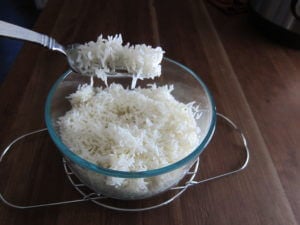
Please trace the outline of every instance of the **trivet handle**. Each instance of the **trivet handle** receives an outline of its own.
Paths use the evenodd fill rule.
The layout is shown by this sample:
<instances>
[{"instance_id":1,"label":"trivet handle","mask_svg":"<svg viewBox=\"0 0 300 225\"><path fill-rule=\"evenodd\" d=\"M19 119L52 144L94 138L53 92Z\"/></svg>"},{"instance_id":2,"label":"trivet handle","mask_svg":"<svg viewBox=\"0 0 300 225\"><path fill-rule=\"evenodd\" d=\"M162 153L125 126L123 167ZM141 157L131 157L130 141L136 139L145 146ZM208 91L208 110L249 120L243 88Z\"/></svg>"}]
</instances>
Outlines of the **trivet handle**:
<instances>
[{"instance_id":1,"label":"trivet handle","mask_svg":"<svg viewBox=\"0 0 300 225\"><path fill-rule=\"evenodd\" d=\"M83 202L92 200L96 200L103 199L104 197L100 195L93 193L90 195L82 197L84 198L78 199L65 201L48 203L44 204L30 205L25 206L23 205L19 205L12 203L5 199L1 192L0 194L0 200L1 200L7 205L14 208L21 209L26 209L43 207L50 206L63 205L72 203ZM40 129L29 133L27 133L17 138L10 143L5 149L2 153L0 157L0 164L3 160L5 155L11 150L13 145L22 139L23 139L29 136L44 132L48 130L45 127L44 129Z\"/></svg>"},{"instance_id":2,"label":"trivet handle","mask_svg":"<svg viewBox=\"0 0 300 225\"><path fill-rule=\"evenodd\" d=\"M246 154L245 160L244 161L240 167L229 172L228 172L211 177L201 180L197 181L191 180L193 181L189 181L183 186L178 186L171 189L173 190L184 189L191 186L198 184L201 184L210 181L225 177L241 171L242 170L246 168L249 162L250 156L249 150L246 138L242 131L240 130L236 124L227 117L224 115L220 113L217 113L217 115L220 119L221 118L227 122L240 136L243 143L244 150Z\"/></svg>"}]
</instances>

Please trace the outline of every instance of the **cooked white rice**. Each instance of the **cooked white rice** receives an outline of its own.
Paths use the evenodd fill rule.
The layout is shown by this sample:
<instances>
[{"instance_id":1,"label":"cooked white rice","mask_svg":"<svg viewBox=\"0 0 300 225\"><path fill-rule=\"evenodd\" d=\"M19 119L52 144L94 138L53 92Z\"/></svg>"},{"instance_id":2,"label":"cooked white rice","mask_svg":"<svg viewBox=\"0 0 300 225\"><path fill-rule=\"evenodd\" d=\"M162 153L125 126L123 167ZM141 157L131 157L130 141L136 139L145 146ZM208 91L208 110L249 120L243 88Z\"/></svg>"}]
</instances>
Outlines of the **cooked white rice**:
<instances>
[{"instance_id":1,"label":"cooked white rice","mask_svg":"<svg viewBox=\"0 0 300 225\"><path fill-rule=\"evenodd\" d=\"M101 34L95 42L91 41L78 47L79 51L75 62L81 73L87 75L93 76L95 75L106 82L107 76L109 74L115 74L116 71L120 70L124 70L131 74L133 78L137 78L141 79L148 78L153 78L161 75L161 66L160 64L162 60L164 51L159 47L153 48L144 44L130 46L129 44L123 45L122 35L108 36L106 40Z\"/></svg>"},{"instance_id":2,"label":"cooked white rice","mask_svg":"<svg viewBox=\"0 0 300 225\"><path fill-rule=\"evenodd\" d=\"M173 86L165 86L157 87L154 83L147 88L135 88L137 79L152 78L160 76L161 72L160 64L164 53L160 47L154 48L143 44L132 46L123 44L121 35L109 36L106 40L101 35L96 42L90 42L80 46L76 63L82 74L100 77L106 84L106 88L93 87L93 84L79 86L77 91L68 97L72 107L65 115L59 118L58 123L62 140L72 151L88 161L105 168L121 171L145 171L164 167L182 159L193 151L199 143L201 134L196 121L200 115L199 109L193 103L185 104L178 102L172 95ZM73 164L76 171L88 184L109 195L133 199L148 196L152 193L158 193L177 183L189 168L185 166L171 172L150 178L129 179L116 177L104 176L81 168ZM119 70L125 70L132 75L131 89L127 89L118 84L107 85L107 76L113 74Z\"/></svg>"},{"instance_id":3,"label":"cooked white rice","mask_svg":"<svg viewBox=\"0 0 300 225\"><path fill-rule=\"evenodd\" d=\"M173 86L163 86L159 87L152 85L147 88L137 88L133 90L127 89L118 84L114 84L104 89L85 84L79 87L77 91L68 97L73 108L59 119L60 134L63 141L72 151L85 159L102 167L122 171L144 171L163 167L173 163L183 158L193 151L199 143L200 130L197 125L196 118L198 114L197 109L193 103L185 104L178 102L171 94ZM126 184L137 185L135 189L140 189L147 190L147 185L154 185L147 183L145 179L135 179L129 182L128 179L108 177L106 180L106 185L121 187Z\"/></svg>"}]
</instances>

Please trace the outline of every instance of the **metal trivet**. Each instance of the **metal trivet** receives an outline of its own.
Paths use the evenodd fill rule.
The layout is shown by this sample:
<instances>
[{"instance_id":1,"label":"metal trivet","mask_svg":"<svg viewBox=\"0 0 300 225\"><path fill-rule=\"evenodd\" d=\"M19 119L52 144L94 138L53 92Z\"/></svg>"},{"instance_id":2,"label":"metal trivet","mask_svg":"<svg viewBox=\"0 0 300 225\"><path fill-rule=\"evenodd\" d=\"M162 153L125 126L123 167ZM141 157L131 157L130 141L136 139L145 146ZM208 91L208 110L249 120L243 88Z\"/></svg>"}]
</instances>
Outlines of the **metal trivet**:
<instances>
[{"instance_id":1,"label":"metal trivet","mask_svg":"<svg viewBox=\"0 0 300 225\"><path fill-rule=\"evenodd\" d=\"M28 205L24 206L12 203L5 199L4 197L0 192L0 199L7 205L14 208L20 209L24 209L37 208L49 206L63 205L73 203L83 202L90 201L96 204L106 208L121 211L144 211L157 208L169 204L177 198L191 186L204 183L237 173L246 168L249 162L250 155L248 146L247 141L244 135L240 129L228 118L222 114L218 113L216 115L224 120L237 132L238 132L242 140L246 156L241 166L238 168L231 171L198 181L194 180L198 170L199 166L199 157L184 178L185 182L183 185L179 185L169 189L168 191L172 195L158 203L155 203L149 206L136 208L122 207L115 206L113 203L106 203L103 201L109 198L101 194L95 193L79 180L76 176L68 166L66 161L63 157L63 166L67 177L71 184L82 196L82 198L73 200L56 202L41 204L32 205ZM4 157L9 151L14 144L20 140L32 135L43 132L47 131L47 128L43 128L23 135L19 137L14 140L7 146L3 152L0 157L0 164Z\"/></svg>"}]
</instances>

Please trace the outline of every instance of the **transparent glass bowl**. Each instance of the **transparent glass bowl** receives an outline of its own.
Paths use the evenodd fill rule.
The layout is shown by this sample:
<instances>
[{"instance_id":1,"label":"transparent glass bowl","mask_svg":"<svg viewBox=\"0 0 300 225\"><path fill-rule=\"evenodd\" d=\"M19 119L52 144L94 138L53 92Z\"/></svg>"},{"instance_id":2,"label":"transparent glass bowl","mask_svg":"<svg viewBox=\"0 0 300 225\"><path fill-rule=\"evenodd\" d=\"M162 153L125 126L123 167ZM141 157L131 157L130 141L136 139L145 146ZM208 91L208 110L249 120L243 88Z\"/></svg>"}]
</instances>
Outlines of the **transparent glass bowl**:
<instances>
[{"instance_id":1,"label":"transparent glass bowl","mask_svg":"<svg viewBox=\"0 0 300 225\"><path fill-rule=\"evenodd\" d=\"M52 87L47 98L45 109L45 119L49 134L56 145L63 155L71 169L82 182L97 193L113 198L126 200L130 199L133 200L147 198L163 192L174 186L184 177L200 154L208 144L215 130L216 116L215 105L211 95L202 80L193 71L181 64L165 57L162 62L162 76L153 80L145 80L137 82L137 86L145 87L150 83L155 83L159 86L164 85L174 85L173 96L179 101L185 103L194 102L199 106L202 111L202 116L196 121L201 130L201 135L198 147L191 152L188 156L174 163L164 167L152 170L135 172L130 172L120 171L103 168L84 159L71 151L62 141L59 134L59 128L56 120L72 107L66 97L77 90L78 84L90 83L90 78L68 71L61 76ZM120 83L125 86L130 86L131 79L127 78L109 78L109 83ZM128 185L120 186L111 186L109 180L113 178L124 179ZM148 189L146 191L138 188L135 184L140 179L146 180ZM105 86L102 81L95 79L95 86Z\"/></svg>"}]
</instances>

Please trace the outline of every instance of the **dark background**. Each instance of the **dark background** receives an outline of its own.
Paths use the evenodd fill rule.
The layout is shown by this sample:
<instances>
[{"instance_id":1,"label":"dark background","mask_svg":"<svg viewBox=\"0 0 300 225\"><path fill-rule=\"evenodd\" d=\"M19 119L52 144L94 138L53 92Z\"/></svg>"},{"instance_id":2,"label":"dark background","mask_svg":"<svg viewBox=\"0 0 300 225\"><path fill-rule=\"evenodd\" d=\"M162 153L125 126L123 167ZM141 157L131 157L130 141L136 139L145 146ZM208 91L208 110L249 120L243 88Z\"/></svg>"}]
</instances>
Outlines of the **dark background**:
<instances>
[{"instance_id":1,"label":"dark background","mask_svg":"<svg viewBox=\"0 0 300 225\"><path fill-rule=\"evenodd\" d=\"M16 24L24 27L31 28L34 24L40 12L35 3L34 0L0 0L0 20ZM9 39L9 38L0 37L0 83L3 81L11 66L14 60L17 55L23 44L23 41Z\"/></svg>"}]
</instances>

